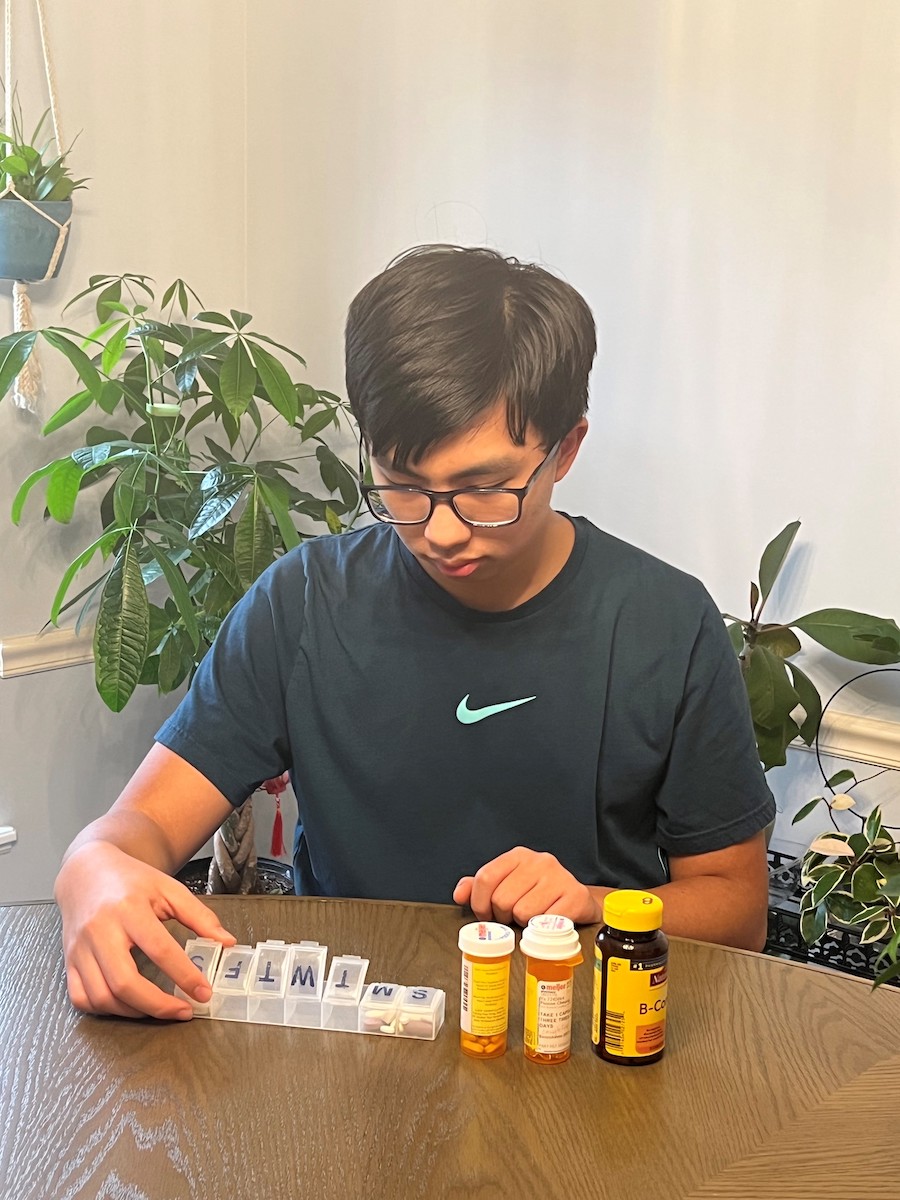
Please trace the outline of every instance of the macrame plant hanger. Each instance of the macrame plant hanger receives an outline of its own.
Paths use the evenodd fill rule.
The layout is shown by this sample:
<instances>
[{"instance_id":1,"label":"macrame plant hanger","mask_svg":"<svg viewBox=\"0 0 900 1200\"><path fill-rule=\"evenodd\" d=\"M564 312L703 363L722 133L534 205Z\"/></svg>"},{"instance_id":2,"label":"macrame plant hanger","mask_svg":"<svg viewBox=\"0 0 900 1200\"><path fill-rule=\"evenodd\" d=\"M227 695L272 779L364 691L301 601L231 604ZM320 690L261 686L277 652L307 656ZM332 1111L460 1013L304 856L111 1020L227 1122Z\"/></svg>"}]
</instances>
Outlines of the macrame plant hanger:
<instances>
[{"instance_id":1,"label":"macrame plant hanger","mask_svg":"<svg viewBox=\"0 0 900 1200\"><path fill-rule=\"evenodd\" d=\"M53 66L49 50L43 0L35 0L44 66L48 89L54 140L61 154L63 146ZM35 413L41 389L41 371L35 349L29 357L15 381L12 394L14 404ZM11 183L0 194L0 203L12 195L18 203L26 205L57 229L57 238L47 271L40 282L53 277L68 236L71 217L61 224L30 201L19 195ZM5 0L5 130L11 132L13 117L12 48L12 0ZM24 331L33 329L33 319L27 281L15 279L13 286L14 332Z\"/></svg>"}]
</instances>

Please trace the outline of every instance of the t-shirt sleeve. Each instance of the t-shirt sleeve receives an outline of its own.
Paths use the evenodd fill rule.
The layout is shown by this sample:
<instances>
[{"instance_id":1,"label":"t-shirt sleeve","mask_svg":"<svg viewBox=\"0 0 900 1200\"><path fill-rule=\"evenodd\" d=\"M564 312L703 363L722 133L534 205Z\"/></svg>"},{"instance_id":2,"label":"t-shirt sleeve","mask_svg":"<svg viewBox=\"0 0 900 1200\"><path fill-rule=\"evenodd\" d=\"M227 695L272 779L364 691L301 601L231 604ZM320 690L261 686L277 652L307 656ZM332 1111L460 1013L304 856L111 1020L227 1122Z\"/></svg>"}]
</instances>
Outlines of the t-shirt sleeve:
<instances>
[{"instance_id":1,"label":"t-shirt sleeve","mask_svg":"<svg viewBox=\"0 0 900 1200\"><path fill-rule=\"evenodd\" d=\"M756 834L775 818L775 804L758 756L746 690L734 651L721 617L706 591L698 633L689 659L682 701L677 715L665 777L658 796L658 842L666 852L676 855L701 854L731 846Z\"/></svg>"},{"instance_id":2,"label":"t-shirt sleeve","mask_svg":"<svg viewBox=\"0 0 900 1200\"><path fill-rule=\"evenodd\" d=\"M185 698L157 733L155 739L195 767L237 807L265 780L280 774L292 766L287 725L286 697L297 652L303 599L302 576L289 599L290 620L285 621L283 600L285 572L282 559L261 576L225 619L212 646L200 664Z\"/></svg>"}]
</instances>

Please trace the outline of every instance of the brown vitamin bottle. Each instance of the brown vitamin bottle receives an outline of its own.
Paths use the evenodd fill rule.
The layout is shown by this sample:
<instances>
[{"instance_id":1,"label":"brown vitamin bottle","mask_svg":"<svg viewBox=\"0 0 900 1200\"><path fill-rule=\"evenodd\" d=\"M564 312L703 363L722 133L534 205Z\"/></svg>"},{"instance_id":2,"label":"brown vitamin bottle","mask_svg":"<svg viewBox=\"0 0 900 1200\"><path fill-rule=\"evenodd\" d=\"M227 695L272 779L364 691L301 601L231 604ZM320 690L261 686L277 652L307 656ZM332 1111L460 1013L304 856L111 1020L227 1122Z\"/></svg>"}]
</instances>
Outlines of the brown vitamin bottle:
<instances>
[{"instance_id":1,"label":"brown vitamin bottle","mask_svg":"<svg viewBox=\"0 0 900 1200\"><path fill-rule=\"evenodd\" d=\"M665 1050L668 941L661 928L663 907L661 899L652 893L622 889L606 896L603 907L604 923L596 937L593 997L592 1041L595 1054L608 1061L626 1065L657 1063Z\"/></svg>"}]
</instances>

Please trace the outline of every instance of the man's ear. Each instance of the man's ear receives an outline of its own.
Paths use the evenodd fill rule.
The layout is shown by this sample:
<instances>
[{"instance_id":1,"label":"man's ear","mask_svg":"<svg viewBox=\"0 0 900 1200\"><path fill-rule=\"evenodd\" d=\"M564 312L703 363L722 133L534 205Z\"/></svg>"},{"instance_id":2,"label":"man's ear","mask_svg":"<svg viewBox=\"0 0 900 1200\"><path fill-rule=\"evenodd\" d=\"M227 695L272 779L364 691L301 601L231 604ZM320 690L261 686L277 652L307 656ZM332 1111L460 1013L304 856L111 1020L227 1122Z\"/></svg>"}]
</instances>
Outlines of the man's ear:
<instances>
[{"instance_id":1,"label":"man's ear","mask_svg":"<svg viewBox=\"0 0 900 1200\"><path fill-rule=\"evenodd\" d=\"M588 429L588 422L586 418L581 418L577 423L562 440L557 457L555 480L559 481L565 477L574 462Z\"/></svg>"}]
</instances>

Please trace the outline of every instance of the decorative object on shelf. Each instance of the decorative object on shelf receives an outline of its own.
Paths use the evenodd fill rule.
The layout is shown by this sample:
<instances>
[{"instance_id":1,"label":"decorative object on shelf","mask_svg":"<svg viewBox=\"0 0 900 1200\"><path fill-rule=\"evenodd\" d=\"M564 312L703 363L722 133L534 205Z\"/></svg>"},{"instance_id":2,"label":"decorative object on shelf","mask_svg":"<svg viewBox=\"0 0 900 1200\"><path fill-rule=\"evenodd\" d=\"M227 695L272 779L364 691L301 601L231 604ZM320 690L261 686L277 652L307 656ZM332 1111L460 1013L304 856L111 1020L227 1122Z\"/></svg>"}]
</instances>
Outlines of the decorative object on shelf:
<instances>
[{"instance_id":1,"label":"decorative object on shelf","mask_svg":"<svg viewBox=\"0 0 900 1200\"><path fill-rule=\"evenodd\" d=\"M24 481L13 502L13 520L18 522L31 490L42 483L48 515L62 524L71 521L80 495L102 486L99 533L66 569L51 606L50 619L56 625L62 613L80 602L78 625L96 612L93 642L97 691L113 712L122 710L140 683L170 693L193 675L229 610L276 558L308 537L349 527L360 511L358 476L328 446L326 431L357 433L347 405L339 396L293 380L282 358L306 365L298 353L252 328L252 316L233 308L229 315L204 309L196 294L180 279L167 288L155 313L156 294L148 276L95 276L71 303L94 295L98 325L84 335L57 327L34 331L24 352L26 359L38 335L74 367L80 385L43 427L50 435L89 410L99 410L99 423L87 430L86 442L41 467ZM0 398L12 385L17 366L9 355L22 352L22 334L0 338ZM259 448L264 429L275 422L282 426L278 459L263 458ZM99 557L105 565L102 574L68 601L77 574ZM321 489L299 479L293 460L303 460L316 470ZM201 311L189 317L189 297ZM247 831L232 846L235 855Z\"/></svg>"},{"instance_id":2,"label":"decorative object on shelf","mask_svg":"<svg viewBox=\"0 0 900 1200\"><path fill-rule=\"evenodd\" d=\"M799 810L792 821L796 824L824 805L833 828L814 839L803 857L801 873L802 896L799 909L800 934L810 947L822 940L830 927L848 927L858 932L861 946L881 946L874 965L881 968L875 979L875 987L900 976L900 845L894 835L899 831L884 824L880 805L862 813L850 792L891 769L886 767L860 780L851 769L843 769L828 777L822 764L817 735L815 750L827 795L815 797ZM842 689L869 675L900 668L885 667L856 676L838 688L823 708L823 714ZM845 813L844 822L859 822L859 829L849 833L843 830L835 813Z\"/></svg>"},{"instance_id":3,"label":"decorative object on shelf","mask_svg":"<svg viewBox=\"0 0 900 1200\"><path fill-rule=\"evenodd\" d=\"M731 640L739 659L749 699L760 759L765 769L786 764L786 748L797 738L811 746L819 730L822 707L817 687L791 659L803 648L795 630L799 630L830 651L850 661L880 665L900 662L900 630L895 621L841 608L825 608L786 622L762 622L763 610L793 544L801 522L795 521L786 526L764 551L760 564L758 581L750 584L750 618L741 618L723 612Z\"/></svg>"},{"instance_id":4,"label":"decorative object on shelf","mask_svg":"<svg viewBox=\"0 0 900 1200\"><path fill-rule=\"evenodd\" d=\"M0 277L13 280L14 330L26 338L34 326L27 284L55 278L60 268L67 244L72 212L71 194L87 181L73 179L65 160L70 150L63 147L54 74L50 55L42 0L35 0L50 104L30 138L26 136L23 115L16 88L12 83L12 1L5 0L5 123L0 139ZM41 379L38 358L33 354L25 354L13 388L14 404L35 412L40 391ZM48 114L52 125L52 138L39 145ZM50 152L50 144L55 144L55 154Z\"/></svg>"}]
</instances>

